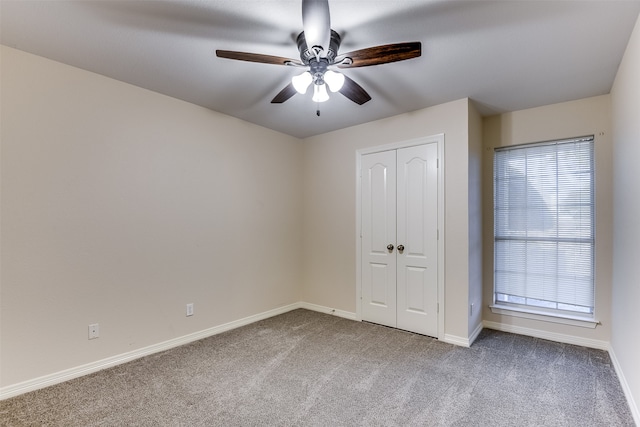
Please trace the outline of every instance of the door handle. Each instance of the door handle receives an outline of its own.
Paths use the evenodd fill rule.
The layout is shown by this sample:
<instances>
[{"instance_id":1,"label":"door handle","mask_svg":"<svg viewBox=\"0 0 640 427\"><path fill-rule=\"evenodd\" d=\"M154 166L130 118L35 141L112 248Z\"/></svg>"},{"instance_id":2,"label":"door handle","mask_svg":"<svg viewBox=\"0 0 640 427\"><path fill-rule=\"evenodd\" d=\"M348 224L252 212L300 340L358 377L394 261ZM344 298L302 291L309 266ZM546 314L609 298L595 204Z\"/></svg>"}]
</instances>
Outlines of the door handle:
<instances>
[{"instance_id":1,"label":"door handle","mask_svg":"<svg viewBox=\"0 0 640 427\"><path fill-rule=\"evenodd\" d=\"M403 245L398 245L397 250L401 253L403 252L405 248L404 247Z\"/></svg>"},{"instance_id":2,"label":"door handle","mask_svg":"<svg viewBox=\"0 0 640 427\"><path fill-rule=\"evenodd\" d=\"M389 251L393 251L394 247L394 245L393 244L389 244L388 246L387 244L387 248Z\"/></svg>"}]
</instances>

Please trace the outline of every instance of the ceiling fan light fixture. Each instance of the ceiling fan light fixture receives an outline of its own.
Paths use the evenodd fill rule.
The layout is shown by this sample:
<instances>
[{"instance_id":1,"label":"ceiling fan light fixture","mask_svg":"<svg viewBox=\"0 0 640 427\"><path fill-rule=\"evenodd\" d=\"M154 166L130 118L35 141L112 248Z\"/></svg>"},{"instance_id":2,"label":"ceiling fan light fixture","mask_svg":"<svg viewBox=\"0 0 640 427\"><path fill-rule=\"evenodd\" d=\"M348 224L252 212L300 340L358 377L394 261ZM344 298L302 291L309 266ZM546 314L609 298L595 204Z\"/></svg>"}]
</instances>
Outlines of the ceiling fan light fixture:
<instances>
[{"instance_id":1,"label":"ceiling fan light fixture","mask_svg":"<svg viewBox=\"0 0 640 427\"><path fill-rule=\"evenodd\" d=\"M329 96L327 92L326 86L325 84L321 84L319 85L314 85L314 94L312 100L314 102L320 103L329 100Z\"/></svg>"},{"instance_id":2,"label":"ceiling fan light fixture","mask_svg":"<svg viewBox=\"0 0 640 427\"><path fill-rule=\"evenodd\" d=\"M296 91L301 94L305 94L309 86L313 82L313 78L310 72L307 71L299 75L292 77L291 81Z\"/></svg>"},{"instance_id":3,"label":"ceiling fan light fixture","mask_svg":"<svg viewBox=\"0 0 640 427\"><path fill-rule=\"evenodd\" d=\"M250 62L298 67L307 67L308 71L296 76L271 100L271 104L282 104L297 93L304 94L308 91L310 84L314 85L312 97L314 102L326 102L329 98L328 89L332 92L337 92L360 106L371 100L371 96L357 83L346 75L339 73L333 69L365 67L403 61L421 56L421 41L395 43L370 47L340 54L339 50L342 40L341 35L331 29L331 22L329 10L329 0L297 0L302 2L302 16L303 30L295 39L301 59L296 59L255 53L221 50L216 50L216 57ZM319 116L319 107L316 112Z\"/></svg>"},{"instance_id":4,"label":"ceiling fan light fixture","mask_svg":"<svg viewBox=\"0 0 640 427\"><path fill-rule=\"evenodd\" d=\"M325 73L323 78L326 84L328 85L331 92L336 92L340 90L344 84L345 78L343 74L328 69Z\"/></svg>"}]
</instances>

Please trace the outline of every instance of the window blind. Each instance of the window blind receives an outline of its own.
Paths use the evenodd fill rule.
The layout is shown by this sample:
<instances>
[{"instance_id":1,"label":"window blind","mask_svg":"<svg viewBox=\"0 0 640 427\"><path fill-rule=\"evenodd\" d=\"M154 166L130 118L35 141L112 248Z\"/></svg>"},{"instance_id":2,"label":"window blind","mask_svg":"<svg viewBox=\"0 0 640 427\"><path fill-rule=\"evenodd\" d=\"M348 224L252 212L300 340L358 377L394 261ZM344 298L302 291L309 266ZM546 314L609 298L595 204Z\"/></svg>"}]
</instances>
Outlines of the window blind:
<instances>
[{"instance_id":1,"label":"window blind","mask_svg":"<svg viewBox=\"0 0 640 427\"><path fill-rule=\"evenodd\" d=\"M593 314L594 298L594 169L593 136L566 140L496 149L494 157L494 273L496 302L536 307L553 311L558 310Z\"/></svg>"}]
</instances>

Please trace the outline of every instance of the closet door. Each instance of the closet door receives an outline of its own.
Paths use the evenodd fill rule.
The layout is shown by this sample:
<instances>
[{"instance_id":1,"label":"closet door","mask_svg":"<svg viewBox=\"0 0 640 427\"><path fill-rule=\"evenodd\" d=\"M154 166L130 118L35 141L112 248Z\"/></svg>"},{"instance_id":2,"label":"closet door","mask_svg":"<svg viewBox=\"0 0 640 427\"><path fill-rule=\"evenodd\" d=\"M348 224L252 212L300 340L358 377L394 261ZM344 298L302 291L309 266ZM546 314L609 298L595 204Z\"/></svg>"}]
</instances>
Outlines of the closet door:
<instances>
[{"instance_id":1,"label":"closet door","mask_svg":"<svg viewBox=\"0 0 640 427\"><path fill-rule=\"evenodd\" d=\"M396 150L370 154L362 156L361 167L361 217L362 237L361 243L362 267L362 316L364 320L396 328L396 160Z\"/></svg>"},{"instance_id":2,"label":"closet door","mask_svg":"<svg viewBox=\"0 0 640 427\"><path fill-rule=\"evenodd\" d=\"M438 296L437 281L438 197L437 144L433 143L397 150L397 157L397 295L397 328L437 337L437 307Z\"/></svg>"},{"instance_id":3,"label":"closet door","mask_svg":"<svg viewBox=\"0 0 640 427\"><path fill-rule=\"evenodd\" d=\"M438 147L436 142L423 145L364 155L361 160L361 214L362 320L432 336L438 336Z\"/></svg>"}]
</instances>

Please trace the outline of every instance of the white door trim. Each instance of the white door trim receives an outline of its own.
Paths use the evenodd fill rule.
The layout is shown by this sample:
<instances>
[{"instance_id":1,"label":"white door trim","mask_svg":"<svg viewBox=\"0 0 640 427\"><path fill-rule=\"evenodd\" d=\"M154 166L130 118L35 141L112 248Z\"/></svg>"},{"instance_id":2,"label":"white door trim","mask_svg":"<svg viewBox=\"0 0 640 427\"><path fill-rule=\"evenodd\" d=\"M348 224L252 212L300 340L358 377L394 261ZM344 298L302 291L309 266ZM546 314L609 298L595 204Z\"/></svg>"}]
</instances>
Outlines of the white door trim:
<instances>
[{"instance_id":1,"label":"white door trim","mask_svg":"<svg viewBox=\"0 0 640 427\"><path fill-rule=\"evenodd\" d=\"M445 249L445 201L444 192L445 188L444 177L444 151L444 133L387 144L380 146L365 148L356 151L356 197L355 201L356 209L356 302L356 320L362 321L362 275L361 242L362 235L361 212L361 170L362 156L368 154L384 151L393 150L432 143L437 143L439 164L438 171L438 228L439 232L438 247L438 334L437 339L444 340L445 278L444 263Z\"/></svg>"}]
</instances>

